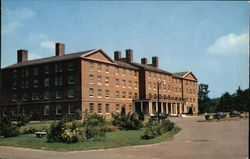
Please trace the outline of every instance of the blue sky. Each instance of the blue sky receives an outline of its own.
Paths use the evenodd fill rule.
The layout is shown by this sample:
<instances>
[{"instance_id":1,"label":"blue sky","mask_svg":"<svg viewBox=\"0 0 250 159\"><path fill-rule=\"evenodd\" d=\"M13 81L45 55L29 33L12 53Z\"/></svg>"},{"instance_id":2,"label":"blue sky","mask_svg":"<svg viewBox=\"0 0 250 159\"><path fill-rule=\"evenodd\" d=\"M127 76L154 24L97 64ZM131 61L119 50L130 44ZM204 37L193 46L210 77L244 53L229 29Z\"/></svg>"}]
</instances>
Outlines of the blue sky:
<instances>
[{"instance_id":1,"label":"blue sky","mask_svg":"<svg viewBox=\"0 0 250 159\"><path fill-rule=\"evenodd\" d=\"M124 56L125 49L132 48L134 51L134 60L139 62L141 57L147 57L151 63L151 56L158 56L160 60L160 68L164 69L170 72L192 71L196 76L200 83L205 83L209 85L209 97L217 97L228 90L232 94L240 85L243 89L248 88L248 66L249 12L249 3L245 1L236 2L222 1L223 2L179 1L174 2L168 1L96 1L92 2L86 1L65 1L61 0L45 1L2 0L2 54L2 66L7 66L16 62L16 50L21 49L25 49L29 50L29 59L34 59L43 57L54 56L54 42L61 42L66 44L66 53L81 51L91 49L100 48L113 58L113 52L117 50L121 50Z\"/></svg>"}]
</instances>

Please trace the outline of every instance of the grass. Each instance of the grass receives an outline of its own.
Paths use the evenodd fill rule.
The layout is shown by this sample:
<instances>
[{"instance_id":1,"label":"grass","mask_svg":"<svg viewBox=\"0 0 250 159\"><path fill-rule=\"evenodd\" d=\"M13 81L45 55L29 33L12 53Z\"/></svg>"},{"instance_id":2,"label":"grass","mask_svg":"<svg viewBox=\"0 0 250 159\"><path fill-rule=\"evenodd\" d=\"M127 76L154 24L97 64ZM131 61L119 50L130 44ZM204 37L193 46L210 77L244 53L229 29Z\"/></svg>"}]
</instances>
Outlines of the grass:
<instances>
[{"instance_id":1,"label":"grass","mask_svg":"<svg viewBox=\"0 0 250 159\"><path fill-rule=\"evenodd\" d=\"M140 136L144 131L144 129L139 130L123 131L119 131L106 133L106 137L99 141L80 142L72 144L60 143L48 143L46 137L42 138L36 138L34 134L30 134L20 135L16 137L6 138L0 138L0 145L3 146L9 146L27 148L58 151L80 151L87 150L100 149L104 149L118 147L130 146L137 145L141 145L157 143L164 141L167 141L172 139L174 135L178 133L181 130L177 127L172 130L157 137L149 140L141 139Z\"/></svg>"}]
</instances>

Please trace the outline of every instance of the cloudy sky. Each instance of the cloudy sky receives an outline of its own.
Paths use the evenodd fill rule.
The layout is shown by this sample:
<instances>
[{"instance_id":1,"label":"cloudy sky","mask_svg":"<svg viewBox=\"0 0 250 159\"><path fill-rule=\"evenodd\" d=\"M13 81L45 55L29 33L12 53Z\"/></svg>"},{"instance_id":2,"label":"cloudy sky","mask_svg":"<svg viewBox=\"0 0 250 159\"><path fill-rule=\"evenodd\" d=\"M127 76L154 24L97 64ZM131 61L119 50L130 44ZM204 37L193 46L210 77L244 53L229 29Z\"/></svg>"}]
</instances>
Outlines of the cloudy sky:
<instances>
[{"instance_id":1,"label":"cloudy sky","mask_svg":"<svg viewBox=\"0 0 250 159\"><path fill-rule=\"evenodd\" d=\"M248 70L249 8L249 3L243 1L239 2L233 2L225 1L221 2L181 1L174 2L168 1L139 1L135 2L129 1L108 1L104 2L98 1L93 2L83 1L65 1L61 0L45 1L2 0L2 36L1 40L2 44L2 66L7 66L16 62L16 50L21 49L25 49L29 50L29 59L33 59L51 56L54 56L54 42L61 42L66 44L66 53L69 53L91 49L100 48L113 58L113 51L120 50L124 53L124 49L131 48L134 50L134 59L139 62L141 57L148 57L150 63L152 55L160 57L160 68L164 69L170 72L192 71L196 76L200 83L205 83L209 85L210 97L217 97L228 90L231 94L240 86L244 89L248 87Z\"/></svg>"}]
</instances>

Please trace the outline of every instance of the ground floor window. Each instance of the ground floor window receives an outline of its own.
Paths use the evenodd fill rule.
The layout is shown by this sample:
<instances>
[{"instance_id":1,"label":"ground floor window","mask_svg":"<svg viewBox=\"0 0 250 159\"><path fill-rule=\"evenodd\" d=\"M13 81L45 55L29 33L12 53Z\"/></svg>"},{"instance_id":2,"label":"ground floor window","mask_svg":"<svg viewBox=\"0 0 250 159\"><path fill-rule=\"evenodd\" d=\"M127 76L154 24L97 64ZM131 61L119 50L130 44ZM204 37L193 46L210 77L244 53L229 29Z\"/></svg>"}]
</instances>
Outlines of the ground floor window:
<instances>
[{"instance_id":1,"label":"ground floor window","mask_svg":"<svg viewBox=\"0 0 250 159\"><path fill-rule=\"evenodd\" d=\"M116 104L116 110L118 113L119 109L120 111L119 104Z\"/></svg>"},{"instance_id":2,"label":"ground floor window","mask_svg":"<svg viewBox=\"0 0 250 159\"><path fill-rule=\"evenodd\" d=\"M106 113L110 113L110 105L108 104L106 104Z\"/></svg>"},{"instance_id":3,"label":"ground floor window","mask_svg":"<svg viewBox=\"0 0 250 159\"><path fill-rule=\"evenodd\" d=\"M62 113L62 106L59 104L57 104L56 107L56 115L61 115Z\"/></svg>"},{"instance_id":4,"label":"ground floor window","mask_svg":"<svg viewBox=\"0 0 250 159\"><path fill-rule=\"evenodd\" d=\"M90 103L89 108L89 112L92 113L94 112L94 103Z\"/></svg>"},{"instance_id":5,"label":"ground floor window","mask_svg":"<svg viewBox=\"0 0 250 159\"><path fill-rule=\"evenodd\" d=\"M102 113L102 104L100 102L98 105L98 113Z\"/></svg>"},{"instance_id":6,"label":"ground floor window","mask_svg":"<svg viewBox=\"0 0 250 159\"><path fill-rule=\"evenodd\" d=\"M50 107L49 105L45 105L44 108L44 115L49 115L49 111Z\"/></svg>"},{"instance_id":7,"label":"ground floor window","mask_svg":"<svg viewBox=\"0 0 250 159\"><path fill-rule=\"evenodd\" d=\"M78 107L76 105L70 104L68 106L68 114L74 114L77 110Z\"/></svg>"}]
</instances>

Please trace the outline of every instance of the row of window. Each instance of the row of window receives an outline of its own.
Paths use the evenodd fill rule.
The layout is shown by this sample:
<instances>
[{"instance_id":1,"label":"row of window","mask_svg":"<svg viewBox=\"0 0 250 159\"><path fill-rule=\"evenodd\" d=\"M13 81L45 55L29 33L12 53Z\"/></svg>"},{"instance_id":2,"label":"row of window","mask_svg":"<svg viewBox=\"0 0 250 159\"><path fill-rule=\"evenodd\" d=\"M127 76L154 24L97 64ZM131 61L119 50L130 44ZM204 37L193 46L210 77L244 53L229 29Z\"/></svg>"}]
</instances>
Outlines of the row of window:
<instances>
[{"instance_id":1,"label":"row of window","mask_svg":"<svg viewBox=\"0 0 250 159\"><path fill-rule=\"evenodd\" d=\"M97 72L102 72L103 70L103 64L104 66L104 72L108 73L110 72L109 68L110 69L108 64L95 63L91 61L89 63L89 71L93 71L95 70L94 67L95 69L95 64L98 66L96 66L97 68ZM116 69L115 73L117 74L115 75L121 75L125 76L126 75L137 77L137 72L135 71L129 70L122 68L117 67L114 69ZM125 72L127 71L128 73Z\"/></svg>"},{"instance_id":2,"label":"row of window","mask_svg":"<svg viewBox=\"0 0 250 159\"><path fill-rule=\"evenodd\" d=\"M116 91L115 94L115 98L120 98L127 99L125 98L131 99L133 98L133 94L132 92L128 92L128 94L127 96L127 92L123 91L120 97L120 91ZM98 98L102 98L103 96L102 94L103 90L101 89L97 89L97 96ZM93 98L94 96L94 88L89 88L89 97ZM110 96L110 90L105 90L105 98L109 98ZM136 92L135 94L134 92L134 96L136 99L138 94Z\"/></svg>"},{"instance_id":3,"label":"row of window","mask_svg":"<svg viewBox=\"0 0 250 159\"><path fill-rule=\"evenodd\" d=\"M97 113L110 113L110 104L106 104L98 103L97 106ZM94 113L96 109L95 106L95 104L93 103L89 103L89 111L90 113ZM115 107L115 111L120 111L120 104L116 104ZM132 109L132 105L129 105L129 111L133 110ZM105 112L103 111L103 107L105 107ZM126 107L126 105L122 105L122 107Z\"/></svg>"},{"instance_id":4,"label":"row of window","mask_svg":"<svg viewBox=\"0 0 250 159\"><path fill-rule=\"evenodd\" d=\"M63 85L63 77L55 77L54 80L54 85ZM21 81L21 88L28 88L29 86L29 81L27 80L23 81ZM75 80L75 79L74 75L69 75L68 78L68 84L74 84ZM44 86L47 87L51 84L50 83L51 78L45 78L44 81ZM34 88L39 86L39 80L37 79L33 80L32 83ZM17 86L17 82L13 82L13 87L12 87L14 90L18 88Z\"/></svg>"},{"instance_id":5,"label":"row of window","mask_svg":"<svg viewBox=\"0 0 250 159\"><path fill-rule=\"evenodd\" d=\"M189 103L195 103L195 98L186 98L186 102Z\"/></svg>"},{"instance_id":6,"label":"row of window","mask_svg":"<svg viewBox=\"0 0 250 159\"><path fill-rule=\"evenodd\" d=\"M195 95L195 90L193 89L186 89L186 94L191 94Z\"/></svg>"},{"instance_id":7,"label":"row of window","mask_svg":"<svg viewBox=\"0 0 250 159\"><path fill-rule=\"evenodd\" d=\"M63 72L63 69L62 64L54 64L54 71L55 73L59 72ZM25 68L21 69L21 77L25 77L29 76L29 68ZM37 66L32 68L32 73L34 76L38 75L40 70L39 69ZM43 65L43 70L44 74L49 74L50 72L49 65L45 65L44 67ZM72 71L74 70L74 66L73 63L68 63L68 71ZM18 72L15 68L15 70L13 70L13 78L16 78L18 74Z\"/></svg>"},{"instance_id":8,"label":"row of window","mask_svg":"<svg viewBox=\"0 0 250 159\"><path fill-rule=\"evenodd\" d=\"M69 104L68 107L68 114L72 114L76 112L74 111L77 111L79 107L75 105L71 104ZM44 115L50 115L52 113L50 109L51 107L51 105L47 104L44 106ZM62 113L62 106L61 104L57 104L56 107L55 111L56 115L61 115Z\"/></svg>"},{"instance_id":9,"label":"row of window","mask_svg":"<svg viewBox=\"0 0 250 159\"><path fill-rule=\"evenodd\" d=\"M38 92L32 92L31 99L31 100L35 101L33 100L38 100L41 98L39 98L40 96ZM49 99L53 96L51 96L51 91L45 91L43 95L43 99ZM73 89L69 89L68 92L68 98L74 98L75 96L75 90ZM60 90L56 90L55 93L55 98L57 99L61 99L62 97L62 91ZM26 93L22 93L22 95L21 99L24 101L28 101L28 94ZM16 102L17 100L17 95L15 94L13 94L12 99L13 102Z\"/></svg>"}]
</instances>

